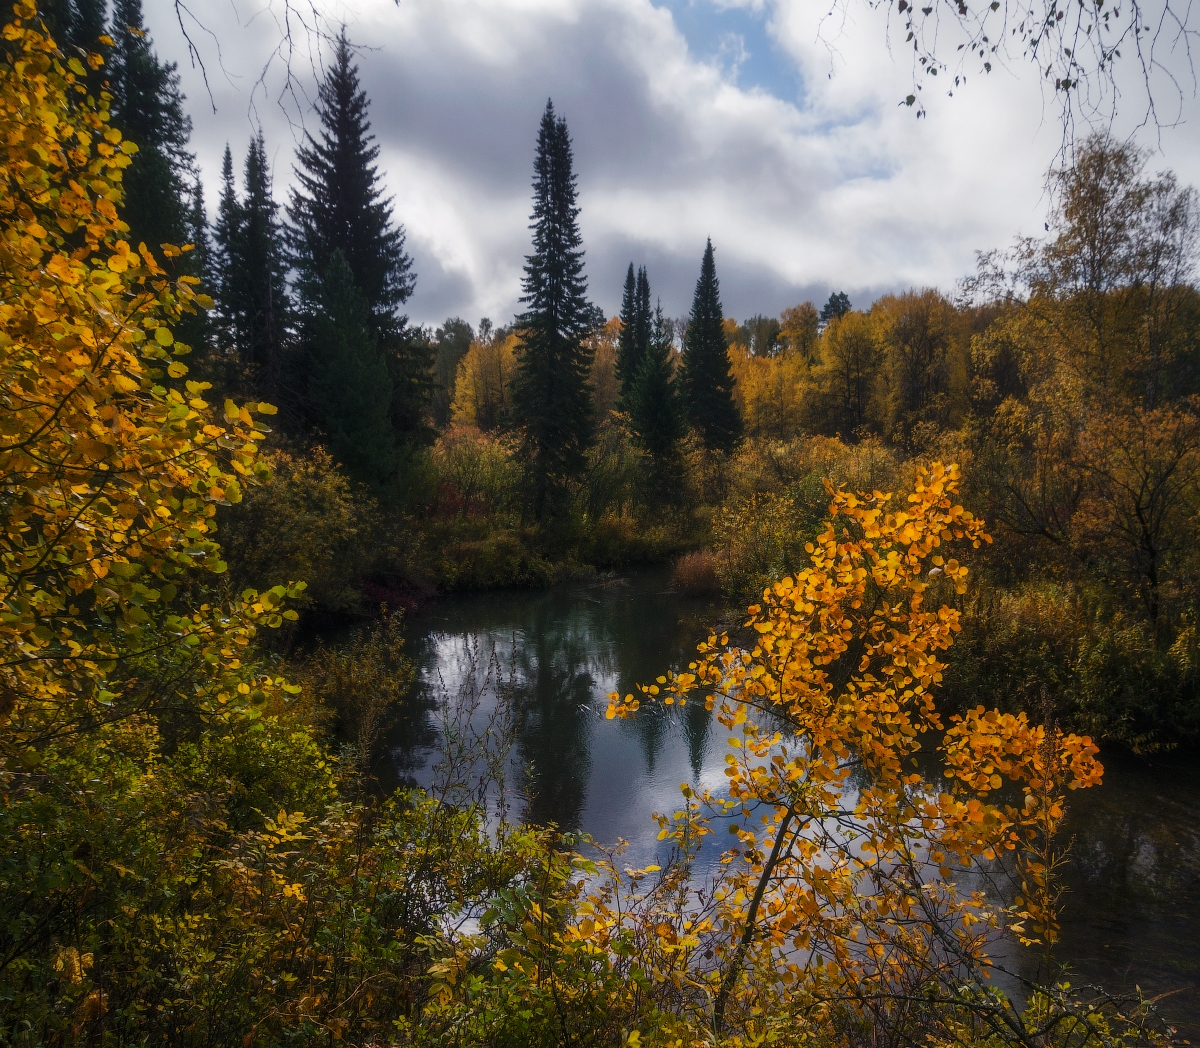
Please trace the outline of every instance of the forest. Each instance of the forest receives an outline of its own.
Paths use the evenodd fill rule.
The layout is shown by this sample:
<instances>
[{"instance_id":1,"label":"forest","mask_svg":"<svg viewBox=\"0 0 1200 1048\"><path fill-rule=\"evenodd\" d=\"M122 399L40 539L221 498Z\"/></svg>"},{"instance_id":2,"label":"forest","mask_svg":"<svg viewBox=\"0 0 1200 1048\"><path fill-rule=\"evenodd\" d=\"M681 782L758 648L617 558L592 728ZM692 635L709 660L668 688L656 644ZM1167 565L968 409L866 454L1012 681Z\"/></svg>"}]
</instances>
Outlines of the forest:
<instances>
[{"instance_id":1,"label":"forest","mask_svg":"<svg viewBox=\"0 0 1200 1048\"><path fill-rule=\"evenodd\" d=\"M1151 997L1074 984L1056 956L1068 798L1103 785L1102 753L1192 751L1200 740L1200 300L1194 272L1200 223L1196 194L1134 145L1095 133L1051 172L1046 235L990 250L954 289L917 288L854 304L846 293L738 322L722 310L716 243L702 245L689 315L665 316L645 264L590 278L623 288L617 317L590 301L571 134L552 101L531 133L532 201L519 316L419 327L404 314L420 277L406 248L402 202L386 197L357 52L343 33L329 57L286 200L276 200L264 135L228 146L210 219L176 67L159 59L137 0L17 0L0 44L0 531L0 1045L757 1045L1113 1048L1177 1042ZM372 774L381 726L406 715L418 671L407 652L409 621L443 594L602 581L647 565L669 565L674 591L708 599L713 613L692 660L609 698L602 720L636 720L668 707L704 707L729 741L722 788L683 783L675 810L656 815L662 861L633 868L615 843L510 817L492 805L504 726L456 736L432 786L384 791ZM1036 961L1017 994L993 981L995 943L1004 938ZM710 877L697 875L702 848L722 853Z\"/></svg>"}]
</instances>

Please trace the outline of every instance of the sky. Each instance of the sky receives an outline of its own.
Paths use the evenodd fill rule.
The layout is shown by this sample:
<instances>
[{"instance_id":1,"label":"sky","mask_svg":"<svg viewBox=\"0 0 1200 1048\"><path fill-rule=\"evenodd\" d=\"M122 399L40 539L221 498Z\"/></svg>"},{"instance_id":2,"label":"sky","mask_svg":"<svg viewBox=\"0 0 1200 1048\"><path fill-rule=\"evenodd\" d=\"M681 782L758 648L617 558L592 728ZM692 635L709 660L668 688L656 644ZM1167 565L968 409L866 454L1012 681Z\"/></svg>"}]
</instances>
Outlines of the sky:
<instances>
[{"instance_id":1,"label":"sky","mask_svg":"<svg viewBox=\"0 0 1200 1048\"><path fill-rule=\"evenodd\" d=\"M522 269L528 251L532 166L538 124L548 97L567 122L573 142L590 297L610 315L617 312L627 265L647 265L652 290L669 316L688 312L706 238L713 239L725 313L742 320L844 290L857 308L888 292L932 285L948 292L975 267L975 253L1042 232L1050 203L1044 179L1063 142L1058 113L1033 68L1016 59L984 76L968 65L968 81L950 97L925 90L926 117L899 103L912 88L911 64L898 36L889 38L884 12L852 0L835 15L819 0L292 0L345 30L355 45L380 152L379 169L419 277L407 311L415 323L437 325L450 316L506 324L518 310ZM277 200L287 199L296 144L315 123L309 107L327 44L297 27L289 85L278 49L287 0L187 0L195 21L185 22L205 68L190 58L171 0L144 0L147 22L159 56L178 62L211 215L226 141L240 164L251 136L261 125L272 160ZM1114 129L1151 151L1150 168L1173 169L1184 183L1200 184L1200 105L1185 74L1182 100L1168 98L1170 126L1136 128L1141 112L1132 81Z\"/></svg>"}]
</instances>

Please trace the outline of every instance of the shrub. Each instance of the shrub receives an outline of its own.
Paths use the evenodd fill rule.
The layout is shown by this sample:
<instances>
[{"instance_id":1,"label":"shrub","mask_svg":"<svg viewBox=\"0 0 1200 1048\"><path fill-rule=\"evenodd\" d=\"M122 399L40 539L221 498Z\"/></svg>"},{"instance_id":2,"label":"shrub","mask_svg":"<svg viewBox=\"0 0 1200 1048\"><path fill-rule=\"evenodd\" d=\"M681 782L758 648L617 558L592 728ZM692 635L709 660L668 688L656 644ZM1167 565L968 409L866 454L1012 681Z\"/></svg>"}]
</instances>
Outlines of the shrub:
<instances>
[{"instance_id":1,"label":"shrub","mask_svg":"<svg viewBox=\"0 0 1200 1048\"><path fill-rule=\"evenodd\" d=\"M326 450L318 446L307 453L277 451L268 459L272 475L265 483L249 488L240 504L227 508L219 515L221 547L235 584L306 580L308 599L325 608L342 612L358 604L357 581L377 566L381 521L376 501L346 478Z\"/></svg>"},{"instance_id":2,"label":"shrub","mask_svg":"<svg viewBox=\"0 0 1200 1048\"><path fill-rule=\"evenodd\" d=\"M696 597L713 595L720 592L720 580L718 576L716 559L710 550L705 549L686 554L676 561L671 576L672 587L683 596Z\"/></svg>"}]
</instances>

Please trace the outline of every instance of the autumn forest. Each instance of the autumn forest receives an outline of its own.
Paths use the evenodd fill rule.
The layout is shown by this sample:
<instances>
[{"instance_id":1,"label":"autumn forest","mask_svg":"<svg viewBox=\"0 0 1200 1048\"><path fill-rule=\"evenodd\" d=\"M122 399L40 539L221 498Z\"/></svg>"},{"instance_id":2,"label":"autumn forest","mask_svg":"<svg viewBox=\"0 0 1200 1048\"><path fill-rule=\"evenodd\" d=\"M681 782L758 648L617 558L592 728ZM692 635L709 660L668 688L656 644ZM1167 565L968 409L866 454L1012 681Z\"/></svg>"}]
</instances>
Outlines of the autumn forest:
<instances>
[{"instance_id":1,"label":"autumn forest","mask_svg":"<svg viewBox=\"0 0 1200 1048\"><path fill-rule=\"evenodd\" d=\"M1060 948L1067 869L1085 844L1064 827L1078 796L1105 791L1105 763L1191 756L1200 744L1200 316L1198 196L1135 144L1093 132L1049 169L1045 235L988 250L954 287L909 289L860 303L844 292L738 322L721 305L721 242L696 243L691 311L667 316L655 273L635 257L621 273L588 269L571 129L552 100L530 128L530 231L518 315L420 326L405 313L421 278L406 246L404 201L386 195L360 68L373 57L335 34L286 193L277 197L264 133L226 147L219 199L206 202L177 69L158 55L139 0L19 0L0 21L0 581L0 1045L719 1046L1113 1048L1184 1043L1169 994L1080 981ZM697 622L685 657L592 700L560 686L539 709L583 708L592 732L702 721L721 781L694 774L646 824L654 861L635 866L627 845L535 814L536 760L513 763L522 667L482 652L471 693L425 702L432 670L414 654L437 607L502 592L603 594L648 571ZM386 745L435 724L428 777L385 781ZM617 316L594 305L599 281L621 296Z\"/></svg>"}]
</instances>

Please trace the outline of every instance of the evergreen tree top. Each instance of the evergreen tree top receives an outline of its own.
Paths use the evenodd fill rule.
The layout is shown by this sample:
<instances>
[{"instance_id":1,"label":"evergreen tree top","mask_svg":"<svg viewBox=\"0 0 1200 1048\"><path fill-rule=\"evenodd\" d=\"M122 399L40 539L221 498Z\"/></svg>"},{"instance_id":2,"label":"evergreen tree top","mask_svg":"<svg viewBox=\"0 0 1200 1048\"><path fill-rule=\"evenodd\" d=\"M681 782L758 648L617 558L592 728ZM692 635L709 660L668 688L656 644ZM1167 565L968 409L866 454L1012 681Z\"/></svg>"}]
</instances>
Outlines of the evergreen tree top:
<instances>
[{"instance_id":1,"label":"evergreen tree top","mask_svg":"<svg viewBox=\"0 0 1200 1048\"><path fill-rule=\"evenodd\" d=\"M723 312L719 294L719 282L716 274L714 252L711 239L708 239L702 261L701 273L696 286L689 322L689 329L695 326L711 325L714 320L723 325Z\"/></svg>"},{"instance_id":2,"label":"evergreen tree top","mask_svg":"<svg viewBox=\"0 0 1200 1048\"><path fill-rule=\"evenodd\" d=\"M727 451L732 449L741 433L741 422L733 396L734 381L731 371L712 242L708 239L684 340L682 378L689 419L707 447Z\"/></svg>"},{"instance_id":3,"label":"evergreen tree top","mask_svg":"<svg viewBox=\"0 0 1200 1048\"><path fill-rule=\"evenodd\" d=\"M160 151L178 168L190 174L195 165L194 156L187 150L193 123L184 110L176 63L159 62L145 24L141 0L116 0L111 19L111 33L114 45L104 67L111 91L113 119L125 136L137 143L142 150L151 149ZM81 35L95 31L96 16L104 7L93 3L75 3L78 19L76 32Z\"/></svg>"},{"instance_id":4,"label":"evergreen tree top","mask_svg":"<svg viewBox=\"0 0 1200 1048\"><path fill-rule=\"evenodd\" d=\"M335 251L341 251L367 301L377 326L392 327L398 319L397 312L413 291L415 281L410 257L404 251L404 228L393 224L391 199L383 195L377 163L379 148L370 132L369 101L360 83L353 50L343 28L331 63L318 90L316 113L320 126L316 136L306 131L305 140L297 152L296 183L288 209L292 261L305 279L322 280Z\"/></svg>"},{"instance_id":5,"label":"evergreen tree top","mask_svg":"<svg viewBox=\"0 0 1200 1048\"><path fill-rule=\"evenodd\" d=\"M570 139L565 120L556 116L552 101L548 100L539 129L533 186L534 202L530 227L533 233L533 253L526 258L522 302L529 306L518 322L524 327L543 327L566 339L581 339L592 327L592 311L586 299L586 279L583 275L582 237L578 225L577 189Z\"/></svg>"},{"instance_id":6,"label":"evergreen tree top","mask_svg":"<svg viewBox=\"0 0 1200 1048\"><path fill-rule=\"evenodd\" d=\"M123 177L124 201L121 216L129 225L128 239L135 245L144 241L156 254L164 243L179 245L189 240L189 194L196 171L194 157L188 148L192 125L185 111L175 64L159 62L145 27L141 0L117 0L111 16L110 33L113 43L100 73L111 96L112 125L139 147ZM97 0L78 0L68 5L73 27L71 31L88 50L96 48L96 23L105 6ZM191 269L187 258L168 263L168 269L177 272Z\"/></svg>"},{"instance_id":7,"label":"evergreen tree top","mask_svg":"<svg viewBox=\"0 0 1200 1048\"><path fill-rule=\"evenodd\" d=\"M819 315L820 322L827 323L832 320L839 319L847 313L851 311L852 307L849 299L845 292L840 291L831 294L827 303L822 308Z\"/></svg>"},{"instance_id":8,"label":"evergreen tree top","mask_svg":"<svg viewBox=\"0 0 1200 1048\"><path fill-rule=\"evenodd\" d=\"M523 427L522 453L529 467L532 513L540 520L546 512L559 512L565 504L564 485L568 477L580 475L585 465L585 450L590 437L592 404L589 377L592 355L584 340L597 322L596 312L587 301L576 187L569 136L565 121L556 116L552 102L548 102L540 124L534 168L533 251L526 259L522 301L528 308L516 321L521 335L513 392L514 417Z\"/></svg>"}]
</instances>

